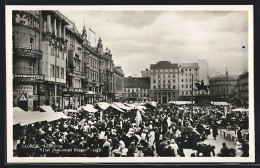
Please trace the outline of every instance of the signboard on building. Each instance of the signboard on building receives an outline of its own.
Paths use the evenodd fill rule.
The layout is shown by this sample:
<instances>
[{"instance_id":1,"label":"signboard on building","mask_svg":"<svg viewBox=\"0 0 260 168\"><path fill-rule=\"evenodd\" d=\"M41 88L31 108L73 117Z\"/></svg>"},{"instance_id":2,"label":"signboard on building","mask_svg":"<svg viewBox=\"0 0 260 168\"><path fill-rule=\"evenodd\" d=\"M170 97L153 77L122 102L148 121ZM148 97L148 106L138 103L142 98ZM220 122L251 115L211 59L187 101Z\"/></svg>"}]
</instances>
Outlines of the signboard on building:
<instances>
[{"instance_id":1,"label":"signboard on building","mask_svg":"<svg viewBox=\"0 0 260 168\"><path fill-rule=\"evenodd\" d=\"M33 74L35 75L31 74L14 74L13 76L15 80L24 81L33 81L35 82L44 81L44 79L45 79L43 75L41 75Z\"/></svg>"}]
</instances>

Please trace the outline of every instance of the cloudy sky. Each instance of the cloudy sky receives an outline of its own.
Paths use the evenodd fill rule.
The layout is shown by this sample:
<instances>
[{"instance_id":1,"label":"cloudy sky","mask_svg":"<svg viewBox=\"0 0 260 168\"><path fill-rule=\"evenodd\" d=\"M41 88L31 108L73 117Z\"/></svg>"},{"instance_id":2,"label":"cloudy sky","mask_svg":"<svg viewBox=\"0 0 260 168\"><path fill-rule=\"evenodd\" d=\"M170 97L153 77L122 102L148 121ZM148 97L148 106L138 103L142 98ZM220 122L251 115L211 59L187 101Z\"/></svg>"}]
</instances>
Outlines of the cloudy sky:
<instances>
[{"instance_id":1,"label":"cloudy sky","mask_svg":"<svg viewBox=\"0 0 260 168\"><path fill-rule=\"evenodd\" d=\"M209 66L209 72L211 76L218 74L224 74L226 66L230 74L239 74L248 69L248 57L247 53L248 39L248 16L247 12L240 12L202 11L204 12L196 11L144 11L60 11L66 16L75 23L78 30L81 34L85 19L85 26L92 29L96 33L96 37L102 37L104 48L109 47L112 52L114 61L116 66L122 66L124 72L126 76L131 76L135 74L141 77L141 71L150 67L150 64L154 64L159 61L170 61L173 63L193 63L200 59L207 59ZM247 46L243 50L242 46Z\"/></svg>"}]
</instances>

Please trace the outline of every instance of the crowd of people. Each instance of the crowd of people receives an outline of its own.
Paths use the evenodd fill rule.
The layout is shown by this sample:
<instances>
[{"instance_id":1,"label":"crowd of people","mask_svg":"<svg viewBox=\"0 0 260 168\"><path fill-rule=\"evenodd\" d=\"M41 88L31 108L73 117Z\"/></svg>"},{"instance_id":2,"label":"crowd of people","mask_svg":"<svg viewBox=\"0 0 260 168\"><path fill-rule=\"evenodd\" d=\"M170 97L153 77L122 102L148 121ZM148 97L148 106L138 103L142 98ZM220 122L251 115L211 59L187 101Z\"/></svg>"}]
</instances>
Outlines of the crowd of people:
<instances>
[{"instance_id":1,"label":"crowd of people","mask_svg":"<svg viewBox=\"0 0 260 168\"><path fill-rule=\"evenodd\" d=\"M103 111L103 117L101 120L99 113L93 113L79 112L71 113L71 119L62 119L51 122L43 122L31 124L25 127L17 126L14 127L14 134L18 141L15 154L19 157L236 157L236 149L230 148L224 143L220 151L215 151L215 146L204 141L211 135L217 142L218 129L229 126L239 130L248 129L248 114L242 113L237 114L229 113L225 114L223 106L207 106L203 107L186 105L159 104L155 107L148 105L141 115L141 122L137 124L136 109L134 109L124 113L111 109ZM247 157L249 156L248 136L244 138L241 134L237 139L241 144L242 156ZM184 149L192 149L192 153L188 156L185 155Z\"/></svg>"}]
</instances>

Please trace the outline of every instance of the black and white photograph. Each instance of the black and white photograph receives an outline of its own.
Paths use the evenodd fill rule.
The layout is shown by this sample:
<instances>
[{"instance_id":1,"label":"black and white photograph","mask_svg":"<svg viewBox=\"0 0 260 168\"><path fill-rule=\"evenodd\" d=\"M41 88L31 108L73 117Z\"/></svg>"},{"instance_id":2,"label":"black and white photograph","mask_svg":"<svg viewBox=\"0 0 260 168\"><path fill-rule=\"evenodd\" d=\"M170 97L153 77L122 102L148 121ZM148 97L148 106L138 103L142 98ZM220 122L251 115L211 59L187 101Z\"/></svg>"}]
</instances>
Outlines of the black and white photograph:
<instances>
[{"instance_id":1,"label":"black and white photograph","mask_svg":"<svg viewBox=\"0 0 260 168\"><path fill-rule=\"evenodd\" d=\"M7 162L12 163L47 163L90 163L145 162L154 163L167 162L171 163L206 162L255 162L254 109L253 34L253 7L249 5L175 6L109 6L10 6L6 5L6 21L7 109Z\"/></svg>"}]
</instances>

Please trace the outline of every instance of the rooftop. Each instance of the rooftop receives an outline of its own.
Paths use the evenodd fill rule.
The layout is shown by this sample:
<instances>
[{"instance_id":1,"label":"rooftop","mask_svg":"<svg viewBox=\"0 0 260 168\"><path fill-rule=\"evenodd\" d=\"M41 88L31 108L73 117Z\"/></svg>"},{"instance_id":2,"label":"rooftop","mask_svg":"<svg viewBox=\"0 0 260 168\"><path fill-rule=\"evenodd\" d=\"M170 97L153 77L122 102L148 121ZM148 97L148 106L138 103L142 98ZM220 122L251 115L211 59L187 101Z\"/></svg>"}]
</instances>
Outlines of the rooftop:
<instances>
[{"instance_id":1,"label":"rooftop","mask_svg":"<svg viewBox=\"0 0 260 168\"><path fill-rule=\"evenodd\" d=\"M157 64L152 64L150 65L150 69L171 69L178 68L178 64L172 64L171 62L167 61L161 61L157 62Z\"/></svg>"},{"instance_id":2,"label":"rooftop","mask_svg":"<svg viewBox=\"0 0 260 168\"><path fill-rule=\"evenodd\" d=\"M227 75L218 75L213 77L212 77L208 80L213 81L224 81L225 80L226 82L227 78ZM237 80L238 76L236 75L229 75L228 78L229 82L231 80Z\"/></svg>"}]
</instances>

